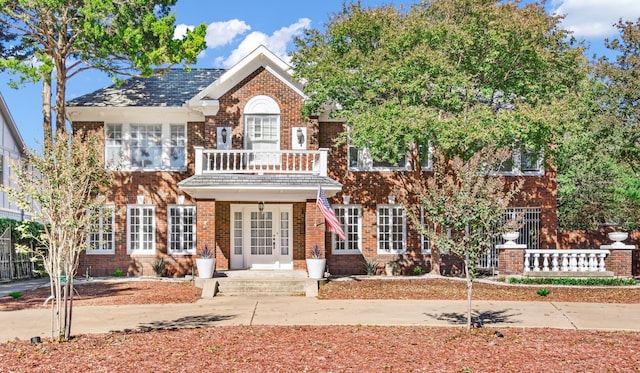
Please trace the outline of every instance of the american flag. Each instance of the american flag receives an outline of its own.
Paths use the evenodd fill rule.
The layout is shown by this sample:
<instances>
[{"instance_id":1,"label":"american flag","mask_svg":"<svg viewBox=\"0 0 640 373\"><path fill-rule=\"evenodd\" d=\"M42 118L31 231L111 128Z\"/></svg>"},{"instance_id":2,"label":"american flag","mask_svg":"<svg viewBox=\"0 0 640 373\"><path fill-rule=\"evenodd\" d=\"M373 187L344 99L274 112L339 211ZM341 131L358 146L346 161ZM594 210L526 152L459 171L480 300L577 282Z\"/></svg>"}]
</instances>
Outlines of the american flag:
<instances>
[{"instance_id":1,"label":"american flag","mask_svg":"<svg viewBox=\"0 0 640 373\"><path fill-rule=\"evenodd\" d=\"M339 236L343 240L345 240L345 234L342 228L342 224L338 220L325 195L321 187L319 187L316 205L321 212L325 219L326 226L326 230L333 232Z\"/></svg>"}]
</instances>

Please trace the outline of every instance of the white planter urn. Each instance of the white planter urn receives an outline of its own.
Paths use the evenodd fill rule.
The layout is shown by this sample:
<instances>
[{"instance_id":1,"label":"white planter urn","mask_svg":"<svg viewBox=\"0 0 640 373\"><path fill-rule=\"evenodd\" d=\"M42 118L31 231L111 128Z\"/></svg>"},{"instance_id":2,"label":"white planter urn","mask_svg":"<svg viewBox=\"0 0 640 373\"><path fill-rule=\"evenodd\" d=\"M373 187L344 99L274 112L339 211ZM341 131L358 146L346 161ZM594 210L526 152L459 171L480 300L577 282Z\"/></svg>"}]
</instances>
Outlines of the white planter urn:
<instances>
[{"instance_id":1,"label":"white planter urn","mask_svg":"<svg viewBox=\"0 0 640 373\"><path fill-rule=\"evenodd\" d=\"M515 231L510 231L502 234L502 238L503 238L505 242L503 243L506 245L514 245L516 244L515 239L516 241L519 237L519 232Z\"/></svg>"},{"instance_id":2,"label":"white planter urn","mask_svg":"<svg viewBox=\"0 0 640 373\"><path fill-rule=\"evenodd\" d=\"M628 232L613 231L615 232L613 232L608 233L608 235L609 239L613 241L612 247L620 247L625 246L623 242L622 241L626 240L628 237Z\"/></svg>"},{"instance_id":3,"label":"white planter urn","mask_svg":"<svg viewBox=\"0 0 640 373\"><path fill-rule=\"evenodd\" d=\"M212 258L196 258L196 262L198 273L198 278L212 278L214 273L216 259Z\"/></svg>"},{"instance_id":4,"label":"white planter urn","mask_svg":"<svg viewBox=\"0 0 640 373\"><path fill-rule=\"evenodd\" d=\"M306 260L307 269L309 278L314 279L322 279L324 276L326 264L326 259L322 258L310 258Z\"/></svg>"}]
</instances>

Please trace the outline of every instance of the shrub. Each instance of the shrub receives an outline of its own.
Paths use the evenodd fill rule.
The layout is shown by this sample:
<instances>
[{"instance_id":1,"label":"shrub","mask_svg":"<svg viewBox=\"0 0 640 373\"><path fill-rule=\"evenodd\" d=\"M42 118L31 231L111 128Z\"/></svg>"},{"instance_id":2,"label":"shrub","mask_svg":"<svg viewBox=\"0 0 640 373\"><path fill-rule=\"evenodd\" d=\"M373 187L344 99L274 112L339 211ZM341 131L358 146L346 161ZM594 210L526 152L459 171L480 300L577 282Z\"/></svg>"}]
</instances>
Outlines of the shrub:
<instances>
[{"instance_id":1,"label":"shrub","mask_svg":"<svg viewBox=\"0 0 640 373\"><path fill-rule=\"evenodd\" d=\"M119 269L117 269L113 271L113 276L115 277L119 277L123 275L123 271Z\"/></svg>"},{"instance_id":2,"label":"shrub","mask_svg":"<svg viewBox=\"0 0 640 373\"><path fill-rule=\"evenodd\" d=\"M18 291L14 291L10 293L9 292L9 297L10 296L15 299L19 298L23 296L23 293L22 293Z\"/></svg>"},{"instance_id":3,"label":"shrub","mask_svg":"<svg viewBox=\"0 0 640 373\"><path fill-rule=\"evenodd\" d=\"M548 289L544 288L537 290L537 294L540 296L546 297L550 292Z\"/></svg>"},{"instance_id":4,"label":"shrub","mask_svg":"<svg viewBox=\"0 0 640 373\"><path fill-rule=\"evenodd\" d=\"M420 267L414 267L412 271L412 274L416 276L419 276L423 274L422 268Z\"/></svg>"},{"instance_id":5,"label":"shrub","mask_svg":"<svg viewBox=\"0 0 640 373\"><path fill-rule=\"evenodd\" d=\"M376 275L377 273L377 262L374 260L366 259L366 257L363 261L363 265L365 269L367 275Z\"/></svg>"}]
</instances>

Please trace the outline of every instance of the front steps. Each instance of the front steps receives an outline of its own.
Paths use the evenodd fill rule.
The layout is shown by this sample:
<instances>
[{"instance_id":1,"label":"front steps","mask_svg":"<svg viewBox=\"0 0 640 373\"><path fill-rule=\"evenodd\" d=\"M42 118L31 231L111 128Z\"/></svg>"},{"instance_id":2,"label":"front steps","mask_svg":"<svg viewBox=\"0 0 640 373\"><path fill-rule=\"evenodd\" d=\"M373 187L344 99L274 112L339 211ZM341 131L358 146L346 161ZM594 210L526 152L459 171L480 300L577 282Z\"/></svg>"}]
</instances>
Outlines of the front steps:
<instances>
[{"instance_id":1,"label":"front steps","mask_svg":"<svg viewBox=\"0 0 640 373\"><path fill-rule=\"evenodd\" d=\"M208 279L196 278L195 282L196 286L202 288L202 298L208 298L218 296L317 296L320 283L321 280L309 279L304 271L260 271L247 270L243 271L234 271L216 272L214 278Z\"/></svg>"}]
</instances>

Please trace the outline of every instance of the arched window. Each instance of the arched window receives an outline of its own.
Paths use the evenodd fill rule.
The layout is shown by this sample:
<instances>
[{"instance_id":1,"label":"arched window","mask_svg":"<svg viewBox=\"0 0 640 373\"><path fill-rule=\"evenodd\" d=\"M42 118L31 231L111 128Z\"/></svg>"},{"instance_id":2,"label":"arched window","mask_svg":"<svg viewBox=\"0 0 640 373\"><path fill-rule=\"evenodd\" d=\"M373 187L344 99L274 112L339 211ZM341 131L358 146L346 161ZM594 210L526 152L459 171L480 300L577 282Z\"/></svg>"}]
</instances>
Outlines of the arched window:
<instances>
[{"instance_id":1,"label":"arched window","mask_svg":"<svg viewBox=\"0 0 640 373\"><path fill-rule=\"evenodd\" d=\"M254 97L248 101L244 108L245 138L245 149L266 150L279 150L280 134L280 111L277 102L270 97L264 95L260 95Z\"/></svg>"}]
</instances>

